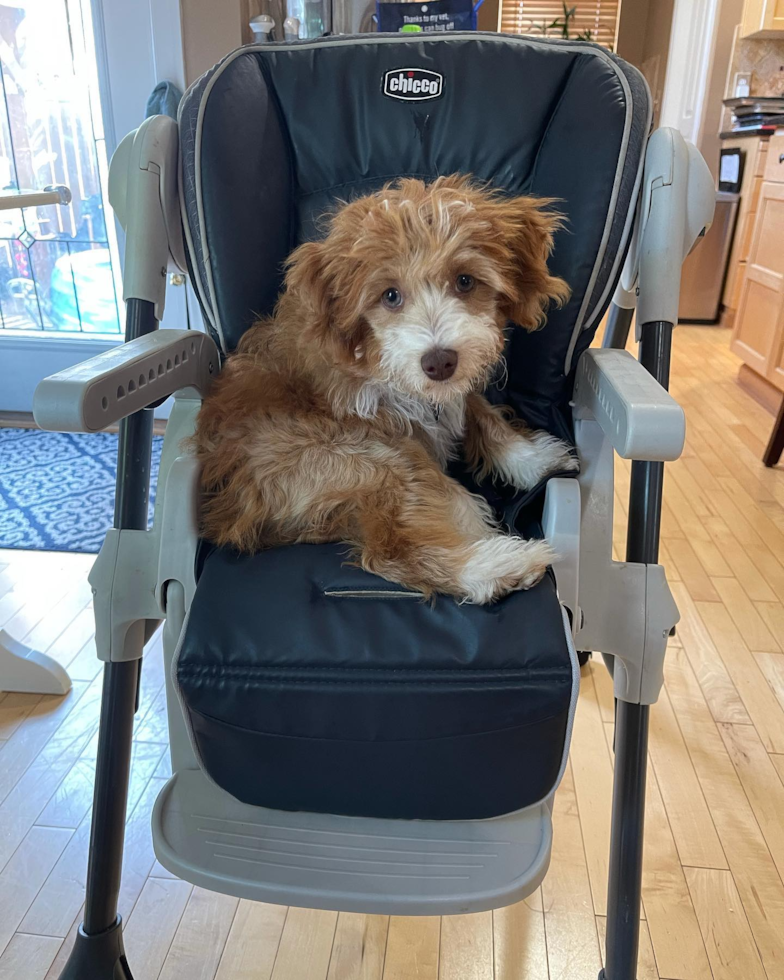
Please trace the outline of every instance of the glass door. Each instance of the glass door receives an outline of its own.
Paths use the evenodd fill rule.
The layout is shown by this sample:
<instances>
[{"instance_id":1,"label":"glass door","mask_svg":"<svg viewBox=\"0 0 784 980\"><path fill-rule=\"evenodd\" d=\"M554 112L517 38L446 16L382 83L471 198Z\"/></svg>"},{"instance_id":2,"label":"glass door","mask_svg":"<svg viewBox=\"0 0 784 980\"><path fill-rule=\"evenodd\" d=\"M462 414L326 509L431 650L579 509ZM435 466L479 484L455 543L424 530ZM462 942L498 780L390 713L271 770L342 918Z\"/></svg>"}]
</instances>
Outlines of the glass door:
<instances>
[{"instance_id":1,"label":"glass door","mask_svg":"<svg viewBox=\"0 0 784 980\"><path fill-rule=\"evenodd\" d=\"M148 98L157 82L167 79L184 89L184 70L179 0L1 0L0 19L0 189L39 189L54 182L68 185L74 198L71 205L19 209L0 213L0 413L30 413L35 388L41 378L112 348L124 335L120 250L123 234L115 222L107 197L108 161L119 139L142 123ZM183 327L188 323L187 289L181 287L168 289L164 326ZM165 404L155 415L167 415Z\"/></svg>"},{"instance_id":2,"label":"glass door","mask_svg":"<svg viewBox=\"0 0 784 980\"><path fill-rule=\"evenodd\" d=\"M39 335L41 344L54 333L119 339L123 331L119 258L114 220L107 220L107 155L99 92L90 0L17 0L0 6L0 78L3 84L0 111L0 190L40 189L49 184L67 184L74 198L68 207L50 206L0 212L0 342L12 332Z\"/></svg>"}]
</instances>

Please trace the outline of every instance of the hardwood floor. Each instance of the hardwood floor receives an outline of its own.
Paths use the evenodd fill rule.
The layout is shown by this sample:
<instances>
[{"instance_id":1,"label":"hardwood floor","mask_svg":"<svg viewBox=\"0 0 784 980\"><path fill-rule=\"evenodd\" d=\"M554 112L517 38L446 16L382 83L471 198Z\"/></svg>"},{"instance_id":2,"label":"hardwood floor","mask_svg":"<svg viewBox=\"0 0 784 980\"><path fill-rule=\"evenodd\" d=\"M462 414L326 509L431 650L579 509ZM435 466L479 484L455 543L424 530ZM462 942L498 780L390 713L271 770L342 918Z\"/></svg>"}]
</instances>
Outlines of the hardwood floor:
<instances>
[{"instance_id":1,"label":"hardwood floor","mask_svg":"<svg viewBox=\"0 0 784 980\"><path fill-rule=\"evenodd\" d=\"M682 460L667 466L662 556L683 617L668 652L665 691L652 712L640 980L784 980L784 470L765 470L761 460L773 418L734 383L739 361L728 351L728 333L717 329L680 327L675 336L671 389L688 411L688 444ZM128 957L137 980L597 980L605 931L607 858L610 820L613 710L611 682L600 661L584 669L570 762L555 804L555 841L551 869L541 889L523 904L491 913L447 918L391 918L278 908L213 894L173 878L154 861L148 825L152 804L169 771L160 640L154 638L144 663L141 704L137 718L121 903ZM45 649L68 667L75 684L66 698L0 695L0 980L55 980L81 917L100 691L99 665L94 657L87 556L0 551L0 623L15 637ZM623 549L628 465L618 464L617 547Z\"/></svg>"}]
</instances>

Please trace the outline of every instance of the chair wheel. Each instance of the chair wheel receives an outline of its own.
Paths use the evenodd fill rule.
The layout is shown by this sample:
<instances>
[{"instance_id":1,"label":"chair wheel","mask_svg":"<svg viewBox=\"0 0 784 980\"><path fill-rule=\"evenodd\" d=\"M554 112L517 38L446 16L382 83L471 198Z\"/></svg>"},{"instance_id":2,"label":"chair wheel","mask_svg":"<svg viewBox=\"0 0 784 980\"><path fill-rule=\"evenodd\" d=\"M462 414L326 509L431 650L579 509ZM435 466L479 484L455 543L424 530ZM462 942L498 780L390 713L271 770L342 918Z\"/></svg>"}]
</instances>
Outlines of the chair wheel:
<instances>
[{"instance_id":1,"label":"chair wheel","mask_svg":"<svg viewBox=\"0 0 784 980\"><path fill-rule=\"evenodd\" d=\"M592 657L592 652L588 651L577 651L578 660L580 667L585 666Z\"/></svg>"}]
</instances>

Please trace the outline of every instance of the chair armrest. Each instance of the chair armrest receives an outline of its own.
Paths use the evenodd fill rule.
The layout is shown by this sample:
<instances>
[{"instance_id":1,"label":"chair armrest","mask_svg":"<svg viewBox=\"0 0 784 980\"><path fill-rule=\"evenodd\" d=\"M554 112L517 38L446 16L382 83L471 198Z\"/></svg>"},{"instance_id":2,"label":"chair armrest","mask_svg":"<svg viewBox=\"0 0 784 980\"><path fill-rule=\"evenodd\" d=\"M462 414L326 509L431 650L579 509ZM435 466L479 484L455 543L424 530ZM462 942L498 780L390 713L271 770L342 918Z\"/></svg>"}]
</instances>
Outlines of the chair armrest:
<instances>
[{"instance_id":1,"label":"chair armrest","mask_svg":"<svg viewBox=\"0 0 784 980\"><path fill-rule=\"evenodd\" d=\"M34 415L36 423L43 429L58 431L97 432L138 411L160 402L178 390L193 387L203 396L219 369L219 355L212 338L199 331L161 329L123 344L42 380L37 387L34 396Z\"/></svg>"},{"instance_id":2,"label":"chair armrest","mask_svg":"<svg viewBox=\"0 0 784 980\"><path fill-rule=\"evenodd\" d=\"M577 419L595 419L617 453L623 458L635 460L664 461L678 459L683 449L685 438L685 416L683 410L671 396L629 352L611 349L589 349L581 357L578 365L574 393L574 414Z\"/></svg>"}]
</instances>

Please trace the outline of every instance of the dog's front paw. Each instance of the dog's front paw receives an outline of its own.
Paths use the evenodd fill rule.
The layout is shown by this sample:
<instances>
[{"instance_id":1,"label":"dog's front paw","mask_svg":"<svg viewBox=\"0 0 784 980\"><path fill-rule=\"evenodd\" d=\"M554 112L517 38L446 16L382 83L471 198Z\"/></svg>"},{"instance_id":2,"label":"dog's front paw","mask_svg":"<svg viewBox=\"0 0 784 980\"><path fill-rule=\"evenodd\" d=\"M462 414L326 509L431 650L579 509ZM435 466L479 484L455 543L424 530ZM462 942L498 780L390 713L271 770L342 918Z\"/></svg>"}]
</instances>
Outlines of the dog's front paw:
<instances>
[{"instance_id":1,"label":"dog's front paw","mask_svg":"<svg viewBox=\"0 0 784 980\"><path fill-rule=\"evenodd\" d=\"M533 488L546 476L551 473L567 471L571 472L579 469L579 460L568 444L544 431L538 431L529 435L518 435L506 448L496 461L496 467L503 479L519 490L527 490Z\"/></svg>"},{"instance_id":2,"label":"dog's front paw","mask_svg":"<svg viewBox=\"0 0 784 980\"><path fill-rule=\"evenodd\" d=\"M555 560L555 554L545 541L529 540L499 534L482 540L473 545L462 572L459 591L464 601L480 604L491 602L513 591L529 589L541 580L547 568Z\"/></svg>"}]
</instances>

